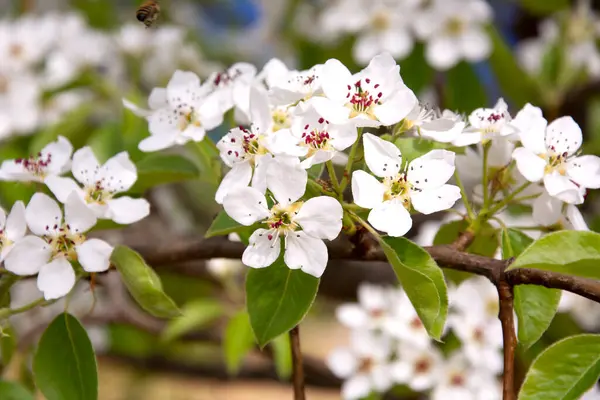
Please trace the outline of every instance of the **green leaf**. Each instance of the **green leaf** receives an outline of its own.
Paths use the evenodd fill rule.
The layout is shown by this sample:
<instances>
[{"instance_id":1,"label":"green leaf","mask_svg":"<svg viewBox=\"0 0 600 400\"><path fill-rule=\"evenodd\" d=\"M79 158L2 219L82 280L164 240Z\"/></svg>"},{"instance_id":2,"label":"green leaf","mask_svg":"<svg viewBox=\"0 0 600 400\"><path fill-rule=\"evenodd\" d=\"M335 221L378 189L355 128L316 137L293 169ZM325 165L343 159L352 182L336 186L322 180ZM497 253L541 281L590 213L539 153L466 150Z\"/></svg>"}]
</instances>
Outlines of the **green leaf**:
<instances>
[{"instance_id":1,"label":"green leaf","mask_svg":"<svg viewBox=\"0 0 600 400\"><path fill-rule=\"evenodd\" d=\"M464 148L456 148L451 145L419 137L400 137L394 142L401 152L404 162L410 162L416 158L424 155L434 149L448 149L460 154L464 152Z\"/></svg>"},{"instance_id":2,"label":"green leaf","mask_svg":"<svg viewBox=\"0 0 600 400\"><path fill-rule=\"evenodd\" d=\"M3 400L34 400L34 396L30 393L23 387L16 382L0 381L0 398Z\"/></svg>"},{"instance_id":3,"label":"green leaf","mask_svg":"<svg viewBox=\"0 0 600 400\"><path fill-rule=\"evenodd\" d=\"M17 344L15 332L11 325L7 325L1 328L0 337L0 353L2 360L2 364L5 368L9 364L15 352Z\"/></svg>"},{"instance_id":4,"label":"green leaf","mask_svg":"<svg viewBox=\"0 0 600 400\"><path fill-rule=\"evenodd\" d=\"M237 374L240 368L245 355L254 347L255 341L247 311L240 311L230 319L225 330L223 346L227 368L229 374Z\"/></svg>"},{"instance_id":5,"label":"green leaf","mask_svg":"<svg viewBox=\"0 0 600 400\"><path fill-rule=\"evenodd\" d=\"M127 247L120 245L115 248L111 256L111 261L120 273L123 281L132 296L144 310L157 317L168 318L179 316L181 313L172 299L164 293L160 279L153 269L146 264L142 257L138 253Z\"/></svg>"},{"instance_id":6,"label":"green leaf","mask_svg":"<svg viewBox=\"0 0 600 400\"><path fill-rule=\"evenodd\" d=\"M263 347L273 339L289 330L300 323L314 302L319 284L319 279L312 276L298 269L292 270L286 266L282 255L275 263L268 267L259 269L249 269L246 280L246 302L252 328L259 345Z\"/></svg>"},{"instance_id":7,"label":"green leaf","mask_svg":"<svg viewBox=\"0 0 600 400\"><path fill-rule=\"evenodd\" d=\"M487 30L493 45L493 50L489 60L490 65L504 94L514 103L517 108L520 108L528 102L537 103L538 93L536 86L530 76L520 67L515 58L513 53L494 26L490 25Z\"/></svg>"},{"instance_id":8,"label":"green leaf","mask_svg":"<svg viewBox=\"0 0 600 400\"><path fill-rule=\"evenodd\" d=\"M88 144L92 149L99 162L103 163L110 158L120 152L123 151L124 145L119 125L114 123L107 123L93 133L89 139Z\"/></svg>"},{"instance_id":9,"label":"green leaf","mask_svg":"<svg viewBox=\"0 0 600 400\"><path fill-rule=\"evenodd\" d=\"M307 171L309 178L316 179L320 179L322 175L325 168L325 163L319 163L321 164L316 164L311 167L307 169Z\"/></svg>"},{"instance_id":10,"label":"green leaf","mask_svg":"<svg viewBox=\"0 0 600 400\"><path fill-rule=\"evenodd\" d=\"M482 225L473 242L466 250L469 253L481 255L489 257L493 257L498 249L499 241L496 229L487 223ZM460 220L447 223L440 228L434 239L434 245L451 244L459 237L460 233L465 231L468 227L468 222Z\"/></svg>"},{"instance_id":11,"label":"green leaf","mask_svg":"<svg viewBox=\"0 0 600 400\"><path fill-rule=\"evenodd\" d=\"M195 156L195 160L202 175L209 183L216 184L221 181L221 162L219 156L219 154L211 143L208 137L204 140L199 142L190 142L187 146Z\"/></svg>"},{"instance_id":12,"label":"green leaf","mask_svg":"<svg viewBox=\"0 0 600 400\"><path fill-rule=\"evenodd\" d=\"M460 112L469 113L476 109L481 107L487 103L485 90L480 82L479 78L475 73L471 65L463 61L458 64L447 72L446 77L446 86L444 94L447 108L453 110Z\"/></svg>"},{"instance_id":13,"label":"green leaf","mask_svg":"<svg viewBox=\"0 0 600 400\"><path fill-rule=\"evenodd\" d=\"M180 155L153 153L147 156L137 163L138 178L134 186L131 191L137 193L141 193L148 189L162 184L178 182L195 179L199 177L200 171L192 161Z\"/></svg>"},{"instance_id":14,"label":"green leaf","mask_svg":"<svg viewBox=\"0 0 600 400\"><path fill-rule=\"evenodd\" d=\"M442 271L428 253L418 245L403 237L385 237L380 239L380 243L385 254L393 269L430 336L437 340L441 338L448 310L448 300L447 289Z\"/></svg>"},{"instance_id":15,"label":"green leaf","mask_svg":"<svg viewBox=\"0 0 600 400\"><path fill-rule=\"evenodd\" d=\"M600 279L600 270L598 266L600 262L600 234L587 231L559 231L544 236L525 249L521 255L509 266L508 270L519 268L530 268L595 279Z\"/></svg>"},{"instance_id":16,"label":"green leaf","mask_svg":"<svg viewBox=\"0 0 600 400\"><path fill-rule=\"evenodd\" d=\"M231 233L235 232L245 227L234 220L222 209L215 218L205 234L206 238L217 236L227 235Z\"/></svg>"},{"instance_id":17,"label":"green leaf","mask_svg":"<svg viewBox=\"0 0 600 400\"><path fill-rule=\"evenodd\" d=\"M96 361L92 345L85 330L76 318L69 314L65 313L56 317L48 327L42 336L33 360L33 371L36 385L48 400L93 400L98 398L98 382Z\"/></svg>"},{"instance_id":18,"label":"green leaf","mask_svg":"<svg viewBox=\"0 0 600 400\"><path fill-rule=\"evenodd\" d=\"M274 339L271 343L276 372L279 378L283 380L289 379L292 373L292 359L290 338L288 333L285 333Z\"/></svg>"},{"instance_id":19,"label":"green leaf","mask_svg":"<svg viewBox=\"0 0 600 400\"><path fill-rule=\"evenodd\" d=\"M600 375L600 335L585 334L566 338L551 345L534 360L525 378L518 397L519 400L577 400L590 388L594 385Z\"/></svg>"},{"instance_id":20,"label":"green leaf","mask_svg":"<svg viewBox=\"0 0 600 400\"><path fill-rule=\"evenodd\" d=\"M570 7L570 0L520 0L522 7L533 14L540 15L550 14Z\"/></svg>"},{"instance_id":21,"label":"green leaf","mask_svg":"<svg viewBox=\"0 0 600 400\"><path fill-rule=\"evenodd\" d=\"M196 330L205 326L212 322L216 319L223 315L224 311L223 307L218 301L211 299L200 299L191 301L184 305L181 310L182 315L170 321L163 331L161 336L163 340L168 341L174 340L192 331Z\"/></svg>"},{"instance_id":22,"label":"green leaf","mask_svg":"<svg viewBox=\"0 0 600 400\"><path fill-rule=\"evenodd\" d=\"M520 344L526 348L529 347L539 340L543 333L547 330L556 314L561 295L561 291L556 289L549 289L541 286L531 285L518 285L514 287L514 306L518 319L518 339ZM533 242L532 238L517 230L510 228L502 230L502 254L504 259L517 256L522 253L525 248Z\"/></svg>"}]
</instances>

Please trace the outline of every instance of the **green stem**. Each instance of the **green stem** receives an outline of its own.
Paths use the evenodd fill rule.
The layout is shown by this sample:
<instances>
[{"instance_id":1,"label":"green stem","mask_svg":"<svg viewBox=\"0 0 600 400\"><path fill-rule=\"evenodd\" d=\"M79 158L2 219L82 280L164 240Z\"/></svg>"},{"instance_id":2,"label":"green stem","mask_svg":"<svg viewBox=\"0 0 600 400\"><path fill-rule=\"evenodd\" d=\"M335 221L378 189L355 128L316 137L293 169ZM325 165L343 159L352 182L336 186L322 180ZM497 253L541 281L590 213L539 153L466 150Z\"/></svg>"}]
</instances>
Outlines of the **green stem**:
<instances>
[{"instance_id":1,"label":"green stem","mask_svg":"<svg viewBox=\"0 0 600 400\"><path fill-rule=\"evenodd\" d=\"M487 214L491 216L503 208L513 200L517 195L523 191L532 184L530 183L532 182L527 182L518 188L512 193L499 202L493 207L489 210Z\"/></svg>"},{"instance_id":2,"label":"green stem","mask_svg":"<svg viewBox=\"0 0 600 400\"><path fill-rule=\"evenodd\" d=\"M378 239L381 238L379 234L370 224L365 221L360 217L354 213L353 212L349 212L353 219L361 225L368 231Z\"/></svg>"},{"instance_id":3,"label":"green stem","mask_svg":"<svg viewBox=\"0 0 600 400\"><path fill-rule=\"evenodd\" d=\"M326 166L331 183L334 190L337 194L341 196L340 187L338 179L332 162L331 160L326 162Z\"/></svg>"},{"instance_id":4,"label":"green stem","mask_svg":"<svg viewBox=\"0 0 600 400\"><path fill-rule=\"evenodd\" d=\"M0 310L0 320L7 318L10 316L28 311L38 306L50 303L42 297L34 301L21 307L17 308L12 308L14 309L7 308Z\"/></svg>"},{"instance_id":5,"label":"green stem","mask_svg":"<svg viewBox=\"0 0 600 400\"><path fill-rule=\"evenodd\" d=\"M524 196L512 199L511 202L512 203L516 203L534 199L540 196L540 194L534 194L532 195Z\"/></svg>"},{"instance_id":6,"label":"green stem","mask_svg":"<svg viewBox=\"0 0 600 400\"><path fill-rule=\"evenodd\" d=\"M489 199L488 175L488 159L491 142L489 142L483 145L483 209L487 208Z\"/></svg>"},{"instance_id":7,"label":"green stem","mask_svg":"<svg viewBox=\"0 0 600 400\"><path fill-rule=\"evenodd\" d=\"M469 201L466 191L462 182L460 178L457 170L455 168L454 177L455 179L458 187L459 187L462 199L464 204L470 221L472 221L475 219L475 215L473 211L472 207Z\"/></svg>"},{"instance_id":8,"label":"green stem","mask_svg":"<svg viewBox=\"0 0 600 400\"><path fill-rule=\"evenodd\" d=\"M349 155L348 161L344 170L344 174L341 181L340 190L343 194L343 192L347 186L352 169L352 164L353 166L355 155L356 157L356 152L360 144L362 135L363 128L359 127L357 130L357 139L351 148Z\"/></svg>"}]
</instances>

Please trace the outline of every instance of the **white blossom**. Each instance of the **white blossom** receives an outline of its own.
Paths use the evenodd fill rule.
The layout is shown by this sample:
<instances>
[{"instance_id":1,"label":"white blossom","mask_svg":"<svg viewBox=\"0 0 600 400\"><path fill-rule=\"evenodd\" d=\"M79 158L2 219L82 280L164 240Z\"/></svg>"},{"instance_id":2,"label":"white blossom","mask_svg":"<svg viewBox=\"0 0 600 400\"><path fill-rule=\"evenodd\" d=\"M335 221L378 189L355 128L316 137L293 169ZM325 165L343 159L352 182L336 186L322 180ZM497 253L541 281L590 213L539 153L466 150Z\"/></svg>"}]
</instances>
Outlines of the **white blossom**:
<instances>
[{"instance_id":1,"label":"white blossom","mask_svg":"<svg viewBox=\"0 0 600 400\"><path fill-rule=\"evenodd\" d=\"M396 383L405 384L411 389L418 392L422 392L431 388L435 385L443 371L443 357L440 351L434 347L415 347L401 341L397 353L398 359L392 366L391 373Z\"/></svg>"},{"instance_id":2,"label":"white blossom","mask_svg":"<svg viewBox=\"0 0 600 400\"><path fill-rule=\"evenodd\" d=\"M470 114L468 118L469 125L452 143L457 146L466 146L479 143L485 143L494 138L503 137L510 138L517 133L517 128L511 124L512 119L508 111L508 106L501 97L493 108L481 108L477 109Z\"/></svg>"},{"instance_id":3,"label":"white blossom","mask_svg":"<svg viewBox=\"0 0 600 400\"><path fill-rule=\"evenodd\" d=\"M411 161L406 168L402 169L402 157L399 149L393 144L368 133L363 135L365 162L373 174L383 179L382 182L362 170L354 171L352 178L352 190L354 202L361 207L371 209L368 220L374 228L387 233L391 236L402 236L409 231L412 225L410 214L411 207L420 213L428 214L450 208L460 197L460 191L457 186L445 184L453 176L455 153L444 150L433 150L426 154Z\"/></svg>"},{"instance_id":4,"label":"white blossom","mask_svg":"<svg viewBox=\"0 0 600 400\"><path fill-rule=\"evenodd\" d=\"M393 318L395 318L394 310L397 304L394 294L395 289L387 287L382 287L366 283L362 283L358 288L358 304L354 303L348 303L340 305L336 311L336 316L340 322L350 328L362 330L366 329L372 331L376 330L381 331L385 329L387 325L393 323Z\"/></svg>"},{"instance_id":5,"label":"white blossom","mask_svg":"<svg viewBox=\"0 0 600 400\"><path fill-rule=\"evenodd\" d=\"M69 293L75 284L76 278L71 262L78 261L86 272L102 272L108 269L110 263L109 259L113 249L109 244L99 239L86 239L84 233L93 227L96 222L96 218L92 212L74 192L70 195L65 205L64 219L59 205L47 195L37 192L31 199L25 211L25 217L29 228L34 235L29 235L19 240L8 254L4 262L6 269L18 275L25 276L38 274L37 285L47 300L59 298Z\"/></svg>"},{"instance_id":6,"label":"white blossom","mask_svg":"<svg viewBox=\"0 0 600 400\"><path fill-rule=\"evenodd\" d=\"M271 189L277 203L269 208L265 196L259 191L250 187L238 189L224 197L223 206L229 216L242 225L249 226L260 220L267 227L256 229L249 239L249 245L243 253L242 261L245 265L255 268L264 268L274 263L280 257L282 237L284 244L284 262L291 269L299 269L318 278L323 274L328 260L328 251L323 239L332 240L336 238L341 230L343 210L339 202L332 197L324 196L311 198L305 202L297 201L304 191L289 190L289 186L297 185L296 181L291 183L284 174L280 174L278 184ZM296 196L289 193L296 191Z\"/></svg>"},{"instance_id":7,"label":"white blossom","mask_svg":"<svg viewBox=\"0 0 600 400\"><path fill-rule=\"evenodd\" d=\"M14 204L10 212L7 216L4 210L0 208L0 261L4 260L8 254L9 254L15 243L25 236L27 228L25 217L25 207L22 201L16 201Z\"/></svg>"},{"instance_id":8,"label":"white blossom","mask_svg":"<svg viewBox=\"0 0 600 400\"><path fill-rule=\"evenodd\" d=\"M114 196L129 190L137 180L137 171L127 152L121 152L100 165L91 148L87 146L73 153L72 172L75 179L67 177L50 176L45 180L46 184L59 201L66 204L72 192L76 193L94 213L97 218L110 219L121 224L130 224L145 218L150 212L150 205L146 199L135 199L128 196Z\"/></svg>"}]
</instances>

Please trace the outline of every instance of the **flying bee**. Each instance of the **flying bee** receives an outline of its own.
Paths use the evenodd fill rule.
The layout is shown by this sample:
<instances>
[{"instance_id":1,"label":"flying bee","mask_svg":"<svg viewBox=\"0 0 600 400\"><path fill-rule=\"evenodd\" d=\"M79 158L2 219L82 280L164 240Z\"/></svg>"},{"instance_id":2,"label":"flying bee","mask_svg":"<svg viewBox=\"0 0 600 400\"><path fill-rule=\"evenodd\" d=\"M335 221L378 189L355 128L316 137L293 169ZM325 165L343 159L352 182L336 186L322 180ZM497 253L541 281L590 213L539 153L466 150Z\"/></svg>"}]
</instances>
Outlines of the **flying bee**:
<instances>
[{"instance_id":1,"label":"flying bee","mask_svg":"<svg viewBox=\"0 0 600 400\"><path fill-rule=\"evenodd\" d=\"M160 7L157 1L150 0L145 2L137 9L136 13L136 17L139 21L144 23L147 29L156 21L160 13Z\"/></svg>"}]
</instances>

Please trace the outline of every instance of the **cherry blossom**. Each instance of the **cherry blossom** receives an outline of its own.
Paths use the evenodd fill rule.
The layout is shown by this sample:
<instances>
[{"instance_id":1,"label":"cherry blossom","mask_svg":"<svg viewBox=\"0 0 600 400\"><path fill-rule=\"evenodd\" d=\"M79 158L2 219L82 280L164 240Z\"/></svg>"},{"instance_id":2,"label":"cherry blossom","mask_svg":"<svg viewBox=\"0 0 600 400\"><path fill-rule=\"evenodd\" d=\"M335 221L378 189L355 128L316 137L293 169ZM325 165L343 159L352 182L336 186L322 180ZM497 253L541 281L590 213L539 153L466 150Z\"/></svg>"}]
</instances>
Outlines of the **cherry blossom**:
<instances>
[{"instance_id":1,"label":"cherry blossom","mask_svg":"<svg viewBox=\"0 0 600 400\"><path fill-rule=\"evenodd\" d=\"M69 171L71 164L71 155L73 151L72 145L66 138L59 136L57 140L48 144L39 152L35 155L27 158L20 158L13 160L5 160L0 167L0 179L10 181L31 181L44 182L48 177L61 175Z\"/></svg>"},{"instance_id":2,"label":"cherry blossom","mask_svg":"<svg viewBox=\"0 0 600 400\"><path fill-rule=\"evenodd\" d=\"M374 175L384 179L381 182L361 169L354 172L352 178L352 190L354 202L361 207L371 209L368 219L373 227L387 233L391 236L402 236L410 230L412 223L409 211L413 208L420 213L429 214L450 208L460 197L460 191L458 187L446 183L454 173L455 153L444 150L434 150L412 161L402 170L402 157L399 149L393 144L368 133L363 135L364 150L366 164Z\"/></svg>"},{"instance_id":3,"label":"cherry blossom","mask_svg":"<svg viewBox=\"0 0 600 400\"><path fill-rule=\"evenodd\" d=\"M321 74L322 87L325 97L313 97L311 101L315 108L324 118L332 123L346 123L351 120L357 127L388 125L392 125L398 122L408 115L417 102L415 95L403 82L399 72L399 67L389 53L383 53L373 58L367 67L359 73L352 75L348 69L337 59L330 59L324 64Z\"/></svg>"},{"instance_id":4,"label":"cherry blossom","mask_svg":"<svg viewBox=\"0 0 600 400\"><path fill-rule=\"evenodd\" d=\"M228 215L240 224L248 226L260 221L267 228L260 228L254 231L249 240L249 245L243 253L242 260L244 264L253 268L264 268L272 264L279 258L281 250L280 237L284 242L284 262L291 269L299 269L318 278L324 272L328 259L328 251L323 239L332 240L336 238L341 230L343 210L339 202L331 197L324 196L311 198L305 202L297 201L302 194L293 197L286 186L297 184L288 181L288 177L280 172L278 182L271 189L276 202L270 209L264 195L259 191L250 187L238 189L225 197L223 203L224 208Z\"/></svg>"},{"instance_id":5,"label":"cherry blossom","mask_svg":"<svg viewBox=\"0 0 600 400\"><path fill-rule=\"evenodd\" d=\"M21 276L25 276L38 274L37 286L47 300L59 298L69 293L75 284L76 278L71 262L78 261L86 272L99 272L106 271L109 267L109 259L113 249L109 244L99 239L86 239L84 233L93 227L97 221L93 213L74 192L66 200L64 217L58 204L48 196L42 193L36 193L31 199L25 211L25 217L28 227L34 235L29 235L18 241L3 262L7 270Z\"/></svg>"},{"instance_id":6,"label":"cherry blossom","mask_svg":"<svg viewBox=\"0 0 600 400\"><path fill-rule=\"evenodd\" d=\"M100 165L91 148L87 146L73 153L72 172L75 178L52 176L45 179L48 187L60 202L65 204L72 192L76 193L94 213L97 218L110 219L121 224L129 224L139 221L150 214L150 206L146 199L135 199L128 196L120 196L115 199L115 195L128 191L137 180L137 173L135 165L130 160L127 152L121 152Z\"/></svg>"},{"instance_id":7,"label":"cherry blossom","mask_svg":"<svg viewBox=\"0 0 600 400\"><path fill-rule=\"evenodd\" d=\"M0 208L0 261L4 260L8 254L9 254L15 243L25 236L27 228L25 217L25 207L23 201L16 201L14 204L10 212L7 216L4 210Z\"/></svg>"},{"instance_id":8,"label":"cherry blossom","mask_svg":"<svg viewBox=\"0 0 600 400\"><path fill-rule=\"evenodd\" d=\"M390 341L384 337L375 336L365 331L354 331L351 335L350 346L337 348L327 358L327 365L335 375L345 380L342 386L342 399L347 400L356 400L367 397L373 391L381 393L391 388L392 384L391 366L389 359L392 350Z\"/></svg>"},{"instance_id":9,"label":"cherry blossom","mask_svg":"<svg viewBox=\"0 0 600 400\"><path fill-rule=\"evenodd\" d=\"M150 136L139 143L139 149L146 152L156 151L193 141L199 142L204 139L207 130L211 130L221 124L223 120L223 111L217 98L210 94L210 86L200 86L200 81L195 73L176 70L166 88L154 88L148 99L150 110L143 110L127 100L123 100L124 105L137 115L147 118L149 125Z\"/></svg>"},{"instance_id":10,"label":"cherry blossom","mask_svg":"<svg viewBox=\"0 0 600 400\"><path fill-rule=\"evenodd\" d=\"M600 158L592 155L576 156L582 142L582 133L580 128L571 117L560 117L549 124L541 115L541 111L529 105L527 124L523 123L523 126L527 125L529 129L520 129L519 134L523 146L514 150L513 156L522 175L531 182L538 182L542 181L548 194L570 204L581 204L584 200L584 189L595 189L600 188ZM526 108L522 112L527 112Z\"/></svg>"}]
</instances>

